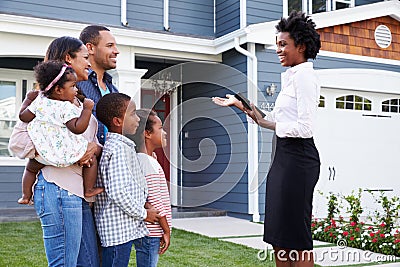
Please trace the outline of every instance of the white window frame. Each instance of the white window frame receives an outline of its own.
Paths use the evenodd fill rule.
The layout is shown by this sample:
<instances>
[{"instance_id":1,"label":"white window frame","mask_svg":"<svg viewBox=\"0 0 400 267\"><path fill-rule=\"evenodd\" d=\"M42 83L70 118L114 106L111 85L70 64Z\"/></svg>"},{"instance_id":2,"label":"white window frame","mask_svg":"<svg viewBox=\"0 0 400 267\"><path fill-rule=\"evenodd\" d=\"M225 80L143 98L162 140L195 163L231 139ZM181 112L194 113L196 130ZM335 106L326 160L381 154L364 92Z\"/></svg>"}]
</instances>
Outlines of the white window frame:
<instances>
[{"instance_id":1,"label":"white window frame","mask_svg":"<svg viewBox=\"0 0 400 267\"><path fill-rule=\"evenodd\" d=\"M354 7L355 7L355 0L326 0L326 12L332 11L336 10L336 3L341 2L339 3L344 3L349 5L349 8ZM312 8L313 0L302 0L302 12L304 12L310 15L314 13L312 13ZM286 17L289 15L288 6L288 1L290 0L283 0L283 16Z\"/></svg>"},{"instance_id":2,"label":"white window frame","mask_svg":"<svg viewBox=\"0 0 400 267\"><path fill-rule=\"evenodd\" d=\"M23 93L22 81L27 79L27 90L31 90L35 80L33 71L20 70L8 69L0 68L0 81L15 82L16 86L15 114L18 114L20 108L22 103ZM22 160L15 157L0 157L0 166L24 166L26 161L27 160Z\"/></svg>"}]
</instances>

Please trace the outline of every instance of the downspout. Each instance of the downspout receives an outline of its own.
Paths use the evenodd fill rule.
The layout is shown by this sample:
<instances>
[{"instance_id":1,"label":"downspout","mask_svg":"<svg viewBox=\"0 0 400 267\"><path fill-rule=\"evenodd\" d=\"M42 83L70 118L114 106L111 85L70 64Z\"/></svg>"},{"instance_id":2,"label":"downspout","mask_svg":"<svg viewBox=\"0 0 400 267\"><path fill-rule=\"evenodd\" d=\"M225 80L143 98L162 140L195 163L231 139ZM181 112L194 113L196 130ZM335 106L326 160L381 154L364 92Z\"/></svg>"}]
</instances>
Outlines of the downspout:
<instances>
[{"instance_id":1,"label":"downspout","mask_svg":"<svg viewBox=\"0 0 400 267\"><path fill-rule=\"evenodd\" d=\"M163 21L164 29L165 31L169 31L170 30L169 21L169 0L164 0L163 9Z\"/></svg>"},{"instance_id":2,"label":"downspout","mask_svg":"<svg viewBox=\"0 0 400 267\"><path fill-rule=\"evenodd\" d=\"M127 15L127 0L121 0L121 24L124 26L128 26Z\"/></svg>"},{"instance_id":3,"label":"downspout","mask_svg":"<svg viewBox=\"0 0 400 267\"><path fill-rule=\"evenodd\" d=\"M248 123L248 201L249 213L253 215L253 222L259 222L260 220L258 195L258 125L254 124ZM255 43L248 43L250 52L240 47L239 41L239 37L235 37L234 40L235 49L240 53L247 57L248 68L248 72L247 95L249 99L252 103L257 103L257 84L258 80L257 65L257 58L255 54Z\"/></svg>"}]
</instances>

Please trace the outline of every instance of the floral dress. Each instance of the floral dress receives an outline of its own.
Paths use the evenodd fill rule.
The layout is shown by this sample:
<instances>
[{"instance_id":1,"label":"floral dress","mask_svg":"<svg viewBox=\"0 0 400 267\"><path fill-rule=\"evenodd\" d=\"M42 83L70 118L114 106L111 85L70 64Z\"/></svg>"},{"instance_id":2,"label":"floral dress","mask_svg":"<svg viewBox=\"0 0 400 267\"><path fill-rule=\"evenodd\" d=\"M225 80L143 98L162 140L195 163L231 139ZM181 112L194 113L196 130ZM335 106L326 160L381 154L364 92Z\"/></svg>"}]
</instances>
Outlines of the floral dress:
<instances>
[{"instance_id":1,"label":"floral dress","mask_svg":"<svg viewBox=\"0 0 400 267\"><path fill-rule=\"evenodd\" d=\"M64 124L72 119L80 117L81 111L80 109L68 101L53 100L43 96L38 96L31 104L28 108L36 116L28 125L28 133L33 142L38 153L48 164L58 167L65 167L75 163L83 156L87 149L88 141L81 135L73 134Z\"/></svg>"}]
</instances>

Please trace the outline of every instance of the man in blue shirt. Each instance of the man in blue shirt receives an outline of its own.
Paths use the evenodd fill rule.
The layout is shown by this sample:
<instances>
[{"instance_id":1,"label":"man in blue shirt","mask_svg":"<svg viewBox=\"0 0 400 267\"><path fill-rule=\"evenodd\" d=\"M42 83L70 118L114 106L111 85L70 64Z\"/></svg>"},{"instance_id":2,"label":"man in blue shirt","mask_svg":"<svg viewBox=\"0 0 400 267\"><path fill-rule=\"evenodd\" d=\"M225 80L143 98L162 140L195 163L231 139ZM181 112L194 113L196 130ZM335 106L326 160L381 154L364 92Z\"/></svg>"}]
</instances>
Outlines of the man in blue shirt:
<instances>
[{"instance_id":1,"label":"man in blue shirt","mask_svg":"<svg viewBox=\"0 0 400 267\"><path fill-rule=\"evenodd\" d=\"M88 80L77 83L77 87L81 89L85 96L93 100L95 104L93 111L94 116L96 116L96 107L97 103L101 97L109 93L114 93L119 91L113 84L111 75L105 71L116 68L116 58L119 53L115 38L108 28L98 25L90 25L83 29L80 35L80 39L87 47L89 54L89 61L91 65L91 70L89 70L89 75ZM107 132L107 127L102 122L98 121L98 131L97 136L100 143L104 144Z\"/></svg>"}]
</instances>

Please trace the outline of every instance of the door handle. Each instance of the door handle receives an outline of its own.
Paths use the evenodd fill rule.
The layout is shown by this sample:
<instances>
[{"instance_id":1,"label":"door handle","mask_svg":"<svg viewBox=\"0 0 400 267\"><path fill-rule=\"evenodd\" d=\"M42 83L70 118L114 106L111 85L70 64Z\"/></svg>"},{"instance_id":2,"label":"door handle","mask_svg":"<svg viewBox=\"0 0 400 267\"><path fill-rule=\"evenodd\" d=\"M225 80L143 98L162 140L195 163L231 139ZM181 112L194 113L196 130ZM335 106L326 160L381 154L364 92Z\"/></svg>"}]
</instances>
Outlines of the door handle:
<instances>
[{"instance_id":1,"label":"door handle","mask_svg":"<svg viewBox=\"0 0 400 267\"><path fill-rule=\"evenodd\" d=\"M329 172L329 176L328 180L330 181L332 173L331 167L328 168Z\"/></svg>"},{"instance_id":2,"label":"door handle","mask_svg":"<svg viewBox=\"0 0 400 267\"><path fill-rule=\"evenodd\" d=\"M335 178L336 172L334 167L332 167L333 175L332 179L334 182Z\"/></svg>"}]
</instances>

